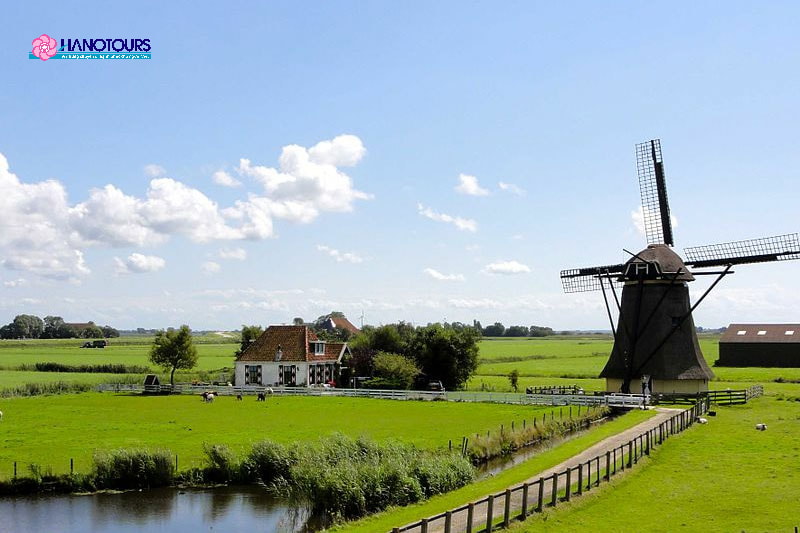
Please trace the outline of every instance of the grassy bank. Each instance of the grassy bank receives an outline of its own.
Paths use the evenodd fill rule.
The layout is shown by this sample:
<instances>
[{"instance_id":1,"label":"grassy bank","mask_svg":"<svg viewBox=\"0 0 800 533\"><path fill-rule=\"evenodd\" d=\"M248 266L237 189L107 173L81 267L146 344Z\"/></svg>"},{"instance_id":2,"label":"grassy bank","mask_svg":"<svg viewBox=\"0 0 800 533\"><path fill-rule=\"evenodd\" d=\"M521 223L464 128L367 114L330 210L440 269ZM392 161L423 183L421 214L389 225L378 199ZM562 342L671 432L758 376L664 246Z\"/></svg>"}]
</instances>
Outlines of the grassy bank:
<instances>
[{"instance_id":1,"label":"grassy bank","mask_svg":"<svg viewBox=\"0 0 800 533\"><path fill-rule=\"evenodd\" d=\"M513 420L518 425L551 409L509 405L381 400L350 398L313 398L271 397L263 404L250 397L240 402L231 397L220 397L212 404L203 404L197 396L173 396L151 397L88 393L41 397L1 399L0 406L5 415L0 427L0 478L11 476L14 460L22 467L28 463L40 463L58 473L69 472L69 459L74 457L76 471L88 472L93 451L123 448L167 448L179 455L180 468L201 465L203 442L226 444L237 453L256 441L268 438L277 442L313 440L320 436L338 432L353 436L367 435L378 440L390 440L412 444L425 449L446 448L451 438L455 447L463 436L489 431L496 432L502 423L508 428Z\"/></svg>"},{"instance_id":2,"label":"grassy bank","mask_svg":"<svg viewBox=\"0 0 800 533\"><path fill-rule=\"evenodd\" d=\"M797 513L797 496L800 492L800 401L800 395L782 400L772 397L761 398L743 406L717 407L717 417L709 417L709 424L696 426L653 452L642 468L636 468L598 490L543 515L538 515L513 528L513 532L570 531L612 532L634 530L669 532L681 530L715 532L744 531L790 531L800 523ZM761 432L754 429L755 423L766 423L769 430Z\"/></svg>"}]
</instances>

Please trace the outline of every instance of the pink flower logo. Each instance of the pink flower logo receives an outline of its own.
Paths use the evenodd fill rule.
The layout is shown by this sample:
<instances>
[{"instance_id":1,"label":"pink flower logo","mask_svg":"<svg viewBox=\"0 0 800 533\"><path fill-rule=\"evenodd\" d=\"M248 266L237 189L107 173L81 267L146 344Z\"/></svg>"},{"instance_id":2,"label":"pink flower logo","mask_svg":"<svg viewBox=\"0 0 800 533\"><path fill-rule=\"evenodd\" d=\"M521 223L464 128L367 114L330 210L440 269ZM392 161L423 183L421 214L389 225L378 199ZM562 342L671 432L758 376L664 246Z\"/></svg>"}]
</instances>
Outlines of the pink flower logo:
<instances>
[{"instance_id":1,"label":"pink flower logo","mask_svg":"<svg viewBox=\"0 0 800 533\"><path fill-rule=\"evenodd\" d=\"M42 34L39 38L34 39L32 43L33 47L32 51L33 55L44 61L45 61L53 57L57 51L57 41L46 34Z\"/></svg>"}]
</instances>

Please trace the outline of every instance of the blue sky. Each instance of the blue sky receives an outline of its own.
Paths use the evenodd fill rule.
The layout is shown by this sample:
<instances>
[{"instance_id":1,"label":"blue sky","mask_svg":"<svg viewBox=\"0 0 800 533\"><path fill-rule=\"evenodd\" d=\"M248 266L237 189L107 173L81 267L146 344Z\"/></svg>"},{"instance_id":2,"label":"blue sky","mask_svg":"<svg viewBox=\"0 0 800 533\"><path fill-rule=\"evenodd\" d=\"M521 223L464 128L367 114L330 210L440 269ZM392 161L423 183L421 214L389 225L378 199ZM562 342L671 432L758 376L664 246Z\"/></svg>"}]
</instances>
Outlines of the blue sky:
<instances>
[{"instance_id":1,"label":"blue sky","mask_svg":"<svg viewBox=\"0 0 800 533\"><path fill-rule=\"evenodd\" d=\"M655 137L662 139L677 248L798 231L800 48L796 25L800 7L794 2L563 3L525 2L144 2L133 5L62 2L49 11L21 3L0 7L0 228L0 323L22 312L107 323L122 328L189 324L196 329L234 329L245 323L279 323L341 309L357 323L362 310L368 323L454 320L548 325L558 329L608 327L600 294L563 295L558 275L560 269L624 261L622 248L641 249L646 243L631 217L639 204L633 144ZM749 321L797 321L800 317L798 262L739 267L696 312L696 323L709 327ZM55 38L150 38L152 60L28 60L32 40L44 32ZM695 294L709 285L705 278L693 284Z\"/></svg>"}]
</instances>

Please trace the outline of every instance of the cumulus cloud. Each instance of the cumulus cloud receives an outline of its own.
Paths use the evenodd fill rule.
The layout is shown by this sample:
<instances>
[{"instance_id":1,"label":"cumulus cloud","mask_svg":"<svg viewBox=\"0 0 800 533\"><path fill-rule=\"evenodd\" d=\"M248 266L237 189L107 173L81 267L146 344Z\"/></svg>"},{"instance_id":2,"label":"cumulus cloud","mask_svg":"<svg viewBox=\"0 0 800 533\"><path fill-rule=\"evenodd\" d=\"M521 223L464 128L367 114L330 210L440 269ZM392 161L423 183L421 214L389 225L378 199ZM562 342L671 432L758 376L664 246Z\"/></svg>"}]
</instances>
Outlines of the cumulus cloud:
<instances>
[{"instance_id":1,"label":"cumulus cloud","mask_svg":"<svg viewBox=\"0 0 800 533\"><path fill-rule=\"evenodd\" d=\"M115 270L117 274L147 273L159 271L165 267L166 263L164 259L160 257L151 255L150 256L137 253L132 253L124 260L118 257L114 257L114 261L116 266Z\"/></svg>"},{"instance_id":2,"label":"cumulus cloud","mask_svg":"<svg viewBox=\"0 0 800 533\"><path fill-rule=\"evenodd\" d=\"M477 222L472 219L467 219L460 217L453 216L443 213L439 213L418 203L418 210L419 214L432 220L451 224L460 230L464 231L477 232Z\"/></svg>"},{"instance_id":3,"label":"cumulus cloud","mask_svg":"<svg viewBox=\"0 0 800 533\"><path fill-rule=\"evenodd\" d=\"M338 262L347 262L356 264L363 262L363 258L357 254L350 252L342 252L324 245L317 245L317 250L327 254Z\"/></svg>"},{"instance_id":4,"label":"cumulus cloud","mask_svg":"<svg viewBox=\"0 0 800 533\"><path fill-rule=\"evenodd\" d=\"M485 196L489 194L488 190L479 186L476 176L461 174L459 176L459 185L455 187L456 191L462 194L474 196Z\"/></svg>"},{"instance_id":5,"label":"cumulus cloud","mask_svg":"<svg viewBox=\"0 0 800 533\"><path fill-rule=\"evenodd\" d=\"M247 257L247 252L242 248L224 248L219 250L218 255L221 259L235 260L244 261Z\"/></svg>"},{"instance_id":6,"label":"cumulus cloud","mask_svg":"<svg viewBox=\"0 0 800 533\"><path fill-rule=\"evenodd\" d=\"M211 261L207 261L202 264L201 267L202 270L205 274L210 275L218 273L221 269L221 265L215 262Z\"/></svg>"},{"instance_id":7,"label":"cumulus cloud","mask_svg":"<svg viewBox=\"0 0 800 533\"><path fill-rule=\"evenodd\" d=\"M9 288L14 288L21 287L27 285L27 280L23 278L19 278L15 280L8 280L3 282L3 286Z\"/></svg>"},{"instance_id":8,"label":"cumulus cloud","mask_svg":"<svg viewBox=\"0 0 800 533\"><path fill-rule=\"evenodd\" d=\"M354 188L351 178L339 169L356 165L367 153L360 139L352 135L343 135L307 148L295 145L284 147L277 168L256 166L243 158L237 171L262 183L264 194L251 194L228 207L221 207L201 191L171 178L163 177L164 169L156 165L148 165L144 172L153 177L144 198L127 194L113 184L90 190L87 200L69 205L65 188L57 180L23 184L10 170L6 158L0 153L0 222L0 250L2 267L52 278L74 280L91 272L84 262L84 249L91 246L107 247L150 246L162 244L177 234L199 243L221 240L264 239L274 236L273 220L277 218L300 222L312 222L320 213L352 211L355 201L373 197ZM236 180L228 180L217 173L215 177L230 185Z\"/></svg>"},{"instance_id":9,"label":"cumulus cloud","mask_svg":"<svg viewBox=\"0 0 800 533\"><path fill-rule=\"evenodd\" d=\"M222 170L218 170L212 175L212 179L216 184L227 187L238 187L242 185L242 183L228 173Z\"/></svg>"},{"instance_id":10,"label":"cumulus cloud","mask_svg":"<svg viewBox=\"0 0 800 533\"><path fill-rule=\"evenodd\" d=\"M272 217L306 223L315 219L323 212L352 212L354 201L372 199L371 195L355 189L351 178L338 168L356 165L363 157L366 151L360 139L352 135L341 135L330 141L323 141L308 149L298 145L283 146L278 168L253 165L249 159L241 159L238 170L241 175L249 177L261 184L267 197L252 197L246 202L239 202L230 214L235 215L237 210L244 212L255 210Z\"/></svg>"},{"instance_id":11,"label":"cumulus cloud","mask_svg":"<svg viewBox=\"0 0 800 533\"><path fill-rule=\"evenodd\" d=\"M528 273L532 270L526 265L514 260L508 261L501 261L489 264L485 266L483 271L489 274L510 275Z\"/></svg>"},{"instance_id":12,"label":"cumulus cloud","mask_svg":"<svg viewBox=\"0 0 800 533\"><path fill-rule=\"evenodd\" d=\"M434 279L441 281L465 281L465 277L461 274L445 274L438 271L432 268L425 268L424 271L425 274Z\"/></svg>"},{"instance_id":13,"label":"cumulus cloud","mask_svg":"<svg viewBox=\"0 0 800 533\"><path fill-rule=\"evenodd\" d=\"M650 217L650 210L640 206L637 210L631 212L631 219L634 227L637 233L643 236L646 235L645 216ZM670 217L672 228L678 228L678 221L676 217L671 214ZM658 222L660 226L660 219Z\"/></svg>"},{"instance_id":14,"label":"cumulus cloud","mask_svg":"<svg viewBox=\"0 0 800 533\"><path fill-rule=\"evenodd\" d=\"M526 191L520 187L514 184L510 183L502 182L498 182L498 187L503 191L511 193L520 196L526 195Z\"/></svg>"},{"instance_id":15,"label":"cumulus cloud","mask_svg":"<svg viewBox=\"0 0 800 533\"><path fill-rule=\"evenodd\" d=\"M166 170L162 166L155 164L149 164L144 167L144 171L147 176L153 178L154 178L166 175Z\"/></svg>"},{"instance_id":16,"label":"cumulus cloud","mask_svg":"<svg viewBox=\"0 0 800 533\"><path fill-rule=\"evenodd\" d=\"M468 299L462 298L460 299L451 299L446 302L451 306L460 309L477 309L481 308L486 309L498 309L503 307L503 304L499 301L487 298L477 299Z\"/></svg>"}]
</instances>

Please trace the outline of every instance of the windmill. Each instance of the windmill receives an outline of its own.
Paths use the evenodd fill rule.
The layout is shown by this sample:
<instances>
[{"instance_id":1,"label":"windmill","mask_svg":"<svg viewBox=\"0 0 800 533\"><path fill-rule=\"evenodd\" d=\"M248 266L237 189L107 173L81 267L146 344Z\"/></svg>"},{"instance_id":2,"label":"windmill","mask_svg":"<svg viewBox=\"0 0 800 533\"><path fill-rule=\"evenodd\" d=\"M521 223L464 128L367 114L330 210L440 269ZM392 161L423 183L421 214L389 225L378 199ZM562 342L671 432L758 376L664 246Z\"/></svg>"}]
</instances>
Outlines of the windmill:
<instances>
[{"instance_id":1,"label":"windmill","mask_svg":"<svg viewBox=\"0 0 800 533\"><path fill-rule=\"evenodd\" d=\"M612 353L600 376L606 379L607 391L614 392L640 392L697 393L708 389L708 381L714 377L701 352L692 315L696 308L735 265L800 259L800 244L797 233L764 238L685 248L686 262L672 248L674 242L664 172L660 140L652 140L636 145L637 171L641 194L643 218L648 247L637 253L626 252L631 256L626 263L566 270L561 271L562 284L566 293L593 291L602 292L614 339ZM688 285L698 275L711 275L717 277L693 306L690 301ZM609 293L618 312L616 329L613 322Z\"/></svg>"}]
</instances>

